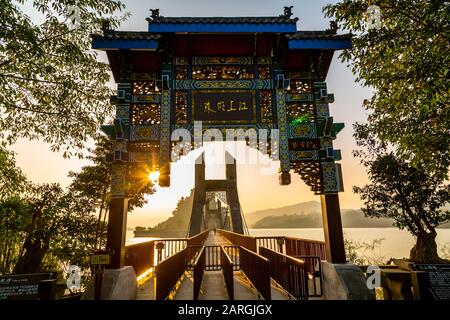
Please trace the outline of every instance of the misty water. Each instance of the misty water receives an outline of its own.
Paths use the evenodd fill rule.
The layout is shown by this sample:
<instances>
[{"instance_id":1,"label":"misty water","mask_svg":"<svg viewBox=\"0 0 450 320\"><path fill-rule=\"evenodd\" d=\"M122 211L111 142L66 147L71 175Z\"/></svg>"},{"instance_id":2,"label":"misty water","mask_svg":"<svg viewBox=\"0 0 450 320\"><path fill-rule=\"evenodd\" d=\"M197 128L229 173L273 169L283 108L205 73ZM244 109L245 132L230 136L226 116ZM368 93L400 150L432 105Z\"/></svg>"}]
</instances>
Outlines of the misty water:
<instances>
[{"instance_id":1,"label":"misty water","mask_svg":"<svg viewBox=\"0 0 450 320\"><path fill-rule=\"evenodd\" d=\"M373 240L382 239L381 244L374 250L367 250L359 253L368 257L372 257L383 261L387 261L391 258L402 258L409 257L409 252L415 242L413 236L408 232L403 230L399 230L395 228L344 228L344 234L347 239L357 242L362 242L371 244ZM249 229L250 235L255 236L289 236L307 239L318 240L324 240L323 228L317 228L291 229L287 228L285 229ZM450 229L437 229L437 240L439 254L442 255L444 249L448 258L450 258ZM151 239L153 238L133 238L133 231L127 231L127 243L135 243Z\"/></svg>"},{"instance_id":2,"label":"misty water","mask_svg":"<svg viewBox=\"0 0 450 320\"><path fill-rule=\"evenodd\" d=\"M405 258L409 257L409 252L415 242L414 237L407 231L394 228L344 228L344 237L353 241L371 244L373 240L382 239L381 243L374 251L359 252L375 258L382 258L383 262L393 258ZM262 235L278 236L282 235L315 240L324 240L323 228L305 228L303 229L250 229L249 231L252 236L264 236ZM450 251L450 229L437 229L437 241L439 253L442 254L442 250Z\"/></svg>"}]
</instances>

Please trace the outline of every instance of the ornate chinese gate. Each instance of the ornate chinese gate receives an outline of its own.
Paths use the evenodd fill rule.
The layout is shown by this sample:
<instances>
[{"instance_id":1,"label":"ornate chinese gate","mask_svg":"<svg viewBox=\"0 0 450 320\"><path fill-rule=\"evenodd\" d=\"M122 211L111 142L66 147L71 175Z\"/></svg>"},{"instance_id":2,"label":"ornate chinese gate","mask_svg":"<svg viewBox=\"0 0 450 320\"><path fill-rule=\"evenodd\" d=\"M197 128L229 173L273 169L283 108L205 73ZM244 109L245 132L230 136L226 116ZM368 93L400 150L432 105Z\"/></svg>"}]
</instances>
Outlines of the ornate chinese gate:
<instances>
[{"instance_id":1,"label":"ornate chinese gate","mask_svg":"<svg viewBox=\"0 0 450 320\"><path fill-rule=\"evenodd\" d=\"M258 139L265 138L267 131L278 128L278 140L270 136L268 142L249 145L280 158L280 184L287 185L291 182L290 171L298 173L313 192L321 197L328 261L345 264L345 257L338 194L342 189L341 168L335 161L340 160L340 151L333 148L333 141L344 124L334 123L329 111L329 104L335 100L324 82L334 51L351 47L350 35L336 35L336 26L332 23L329 30L321 31L297 31L296 23L299 18L292 18L291 8L286 8L283 15L272 17L217 17L211 18L161 17L158 10L152 10L152 16L148 18L149 28L147 32L127 32L110 30L106 25L102 35L93 35L93 48L106 51L118 88L117 96L110 98L116 106L116 116L113 124L101 128L115 142L111 158L113 167L112 190L107 247L114 251L111 268L123 267L127 204L127 193L130 187L135 186L139 177L157 169L160 173L159 185L170 186L170 162L180 156L180 149L174 147L178 141L171 141L171 135L176 129L185 128L194 138L190 145L200 148L202 132L194 129L196 121L202 121L202 130L217 129L224 133L227 129L254 129Z\"/></svg>"}]
</instances>

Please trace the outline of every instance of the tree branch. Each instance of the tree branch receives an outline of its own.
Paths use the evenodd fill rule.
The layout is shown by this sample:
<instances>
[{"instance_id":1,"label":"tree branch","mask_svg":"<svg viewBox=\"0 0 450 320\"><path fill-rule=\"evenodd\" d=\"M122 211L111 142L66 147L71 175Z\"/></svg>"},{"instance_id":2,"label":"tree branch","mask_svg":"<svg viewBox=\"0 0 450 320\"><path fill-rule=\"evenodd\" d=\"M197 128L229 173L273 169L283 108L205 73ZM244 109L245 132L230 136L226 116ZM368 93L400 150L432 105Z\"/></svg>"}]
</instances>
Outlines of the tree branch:
<instances>
[{"instance_id":1,"label":"tree branch","mask_svg":"<svg viewBox=\"0 0 450 320\"><path fill-rule=\"evenodd\" d=\"M387 1L390 5L391 6L387 6L383 4L380 5L380 8L387 7L385 8L390 9L399 13L413 21L422 25L428 28L429 28L438 34L442 33L442 29L433 25L424 22L424 21L413 16L401 9L392 1Z\"/></svg>"},{"instance_id":2,"label":"tree branch","mask_svg":"<svg viewBox=\"0 0 450 320\"><path fill-rule=\"evenodd\" d=\"M29 48L25 52L19 53L21 57L22 56L28 53L34 49L36 47L38 47L45 43L45 42L53 40L59 37L61 37L69 34L75 31L77 31L77 29L72 29L62 33L46 38L43 39L33 46ZM1 68L10 63L14 61L14 60L17 56L18 53L16 51L16 55L9 59L0 63L0 68Z\"/></svg>"},{"instance_id":3,"label":"tree branch","mask_svg":"<svg viewBox=\"0 0 450 320\"><path fill-rule=\"evenodd\" d=\"M10 107L18 109L25 111L27 111L35 113L51 115L62 116L66 117L70 115L72 114L65 114L53 112L50 112L41 110L37 110L24 107L16 106L18 105L8 104ZM6 108L8 107L2 106Z\"/></svg>"},{"instance_id":4,"label":"tree branch","mask_svg":"<svg viewBox=\"0 0 450 320\"><path fill-rule=\"evenodd\" d=\"M0 74L0 77L17 79L20 80L35 82L38 82L52 84L66 85L68 83L55 81L46 80L31 78L26 78L14 75L6 74Z\"/></svg>"}]
</instances>

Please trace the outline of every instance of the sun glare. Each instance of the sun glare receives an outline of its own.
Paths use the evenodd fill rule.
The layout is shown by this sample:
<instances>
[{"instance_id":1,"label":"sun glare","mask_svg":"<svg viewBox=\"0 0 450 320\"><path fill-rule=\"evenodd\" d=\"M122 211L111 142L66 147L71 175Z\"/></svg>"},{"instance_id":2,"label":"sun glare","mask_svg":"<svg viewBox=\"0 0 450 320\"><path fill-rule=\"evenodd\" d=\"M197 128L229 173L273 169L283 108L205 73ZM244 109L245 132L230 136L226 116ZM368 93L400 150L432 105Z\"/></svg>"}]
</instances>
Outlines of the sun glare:
<instances>
[{"instance_id":1,"label":"sun glare","mask_svg":"<svg viewBox=\"0 0 450 320\"><path fill-rule=\"evenodd\" d=\"M151 172L150 172L149 176L149 180L154 183L157 183L160 175L160 172L158 171L153 171Z\"/></svg>"}]
</instances>

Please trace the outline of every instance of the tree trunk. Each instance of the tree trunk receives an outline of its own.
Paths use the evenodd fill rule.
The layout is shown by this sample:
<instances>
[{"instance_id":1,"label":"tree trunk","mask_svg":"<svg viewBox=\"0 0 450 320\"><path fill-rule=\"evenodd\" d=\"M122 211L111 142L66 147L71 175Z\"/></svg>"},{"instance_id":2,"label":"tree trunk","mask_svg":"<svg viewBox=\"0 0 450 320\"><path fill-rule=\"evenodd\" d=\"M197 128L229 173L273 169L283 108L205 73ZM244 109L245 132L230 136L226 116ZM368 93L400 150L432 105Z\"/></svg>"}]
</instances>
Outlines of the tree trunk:
<instances>
[{"instance_id":1,"label":"tree trunk","mask_svg":"<svg viewBox=\"0 0 450 320\"><path fill-rule=\"evenodd\" d=\"M446 262L438 256L437 249L437 245L435 239L437 235L436 231L433 231L429 233L420 234L417 236L416 243L410 252L410 260L416 263L433 264Z\"/></svg>"},{"instance_id":2,"label":"tree trunk","mask_svg":"<svg viewBox=\"0 0 450 320\"><path fill-rule=\"evenodd\" d=\"M26 249L23 255L18 260L14 269L14 273L29 273L40 272L41 270L43 260L48 248L49 247L44 245L42 239L35 239L34 241L30 241L29 244L24 248Z\"/></svg>"}]
</instances>

